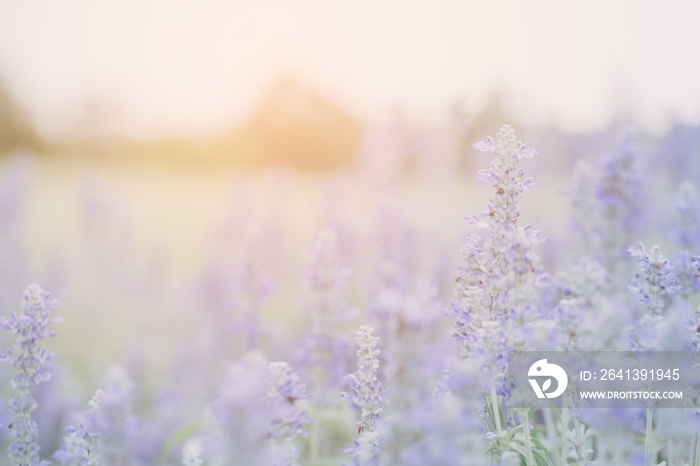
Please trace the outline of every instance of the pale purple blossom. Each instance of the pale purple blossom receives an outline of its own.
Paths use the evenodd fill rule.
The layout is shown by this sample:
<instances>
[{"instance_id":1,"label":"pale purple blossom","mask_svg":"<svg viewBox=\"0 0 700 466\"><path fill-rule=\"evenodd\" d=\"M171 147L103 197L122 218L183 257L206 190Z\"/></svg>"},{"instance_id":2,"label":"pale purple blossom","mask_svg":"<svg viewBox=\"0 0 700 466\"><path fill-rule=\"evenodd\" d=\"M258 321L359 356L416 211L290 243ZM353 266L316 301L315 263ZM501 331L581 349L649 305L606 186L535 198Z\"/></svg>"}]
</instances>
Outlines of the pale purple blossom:
<instances>
[{"instance_id":1,"label":"pale purple blossom","mask_svg":"<svg viewBox=\"0 0 700 466\"><path fill-rule=\"evenodd\" d=\"M268 381L266 385L264 404L271 417L269 432L270 438L270 446L274 459L274 466L289 466L298 465L300 455L294 441L297 436L308 437L306 426L314 422L313 418L309 417L298 405L297 401L309 398L305 386L301 384L298 376L286 362L270 362L268 366Z\"/></svg>"},{"instance_id":2,"label":"pale purple blossom","mask_svg":"<svg viewBox=\"0 0 700 466\"><path fill-rule=\"evenodd\" d=\"M678 292L681 288L677 284L674 266L660 252L659 245L654 245L648 252L640 242L638 245L627 249L631 256L637 259L640 270L636 275L632 285L628 286L628 290L633 293L648 315L653 318L660 316L666 305L665 297Z\"/></svg>"},{"instance_id":3,"label":"pale purple blossom","mask_svg":"<svg viewBox=\"0 0 700 466\"><path fill-rule=\"evenodd\" d=\"M491 139L474 145L475 149L490 152L496 155L488 170L480 170L477 175L478 181L490 183L496 190L488 205L488 210L470 220L487 231L486 239L476 235L469 236L462 247L457 286L452 307L448 314L455 319L454 337L460 344L460 353L465 357L478 352L489 353L495 365L502 359L507 347L513 344L523 349L524 342L517 338L510 343L506 342L504 327L521 326L537 318L537 303L546 275L539 266L539 260L533 248L545 239L541 233L526 226L519 226L517 222L520 215L519 207L523 193L536 189L537 185L531 178L527 178L518 164L523 158L534 156L536 152L517 140L514 130L506 124L499 130L496 143ZM506 324L506 320L512 320L515 324ZM498 351L490 352L497 347Z\"/></svg>"},{"instance_id":4,"label":"pale purple blossom","mask_svg":"<svg viewBox=\"0 0 700 466\"><path fill-rule=\"evenodd\" d=\"M17 465L35 465L44 464L39 458L39 446L35 440L38 434L38 427L31 417L32 412L38 408L38 404L31 394L32 387L51 380L51 373L42 369L45 363L55 358L55 354L48 352L46 347L40 345L40 341L49 336L56 336L55 332L48 329L49 325L61 322L61 318L51 317L51 309L60 306L58 301L51 299L51 295L36 284L31 284L24 292L21 304L22 312L18 315L13 311L10 318L0 317L0 326L16 335L16 343L0 356L0 360L8 363L19 370L12 380L12 386L16 394L10 401L10 409L14 417L11 433L14 440L8 448L10 459Z\"/></svg>"},{"instance_id":5,"label":"pale purple blossom","mask_svg":"<svg viewBox=\"0 0 700 466\"><path fill-rule=\"evenodd\" d=\"M355 447L346 450L345 453L354 453L353 466L366 466L377 464L376 459L381 446L382 439L376 432L383 419L384 388L377 378L380 363L378 357L381 351L376 348L380 338L373 336L374 328L362 325L355 338L358 347L357 354L358 359L356 371L345 378L350 388L350 392L342 392L341 396L350 399L356 407L360 408L360 418L356 425L358 435L355 438Z\"/></svg>"},{"instance_id":6,"label":"pale purple blossom","mask_svg":"<svg viewBox=\"0 0 700 466\"><path fill-rule=\"evenodd\" d=\"M626 139L617 151L601 155L594 166L584 162L577 164L572 191L569 195L573 203L576 226L583 236L584 253L595 259L602 264L612 273L624 272L626 261L625 251L643 229L644 207L646 201L645 188L648 173L643 154L632 139Z\"/></svg>"},{"instance_id":7,"label":"pale purple blossom","mask_svg":"<svg viewBox=\"0 0 700 466\"><path fill-rule=\"evenodd\" d=\"M656 339L659 325L664 319L664 311L668 305L670 296L680 291L681 287L677 283L674 266L660 252L659 246L655 245L648 252L644 247L641 243L628 249L629 253L637 259L640 270L635 276L633 283L627 289L634 295L644 311L639 319L637 333L633 346L647 350L656 348Z\"/></svg>"},{"instance_id":8,"label":"pale purple blossom","mask_svg":"<svg viewBox=\"0 0 700 466\"><path fill-rule=\"evenodd\" d=\"M252 223L247 226L243 242L244 256L242 263L235 271L233 310L235 316L232 326L235 333L243 335L245 339L245 349L249 351L259 347L261 339L271 334L264 321L263 314L263 307L272 289L272 281L266 273L263 259L264 243L264 232L259 224Z\"/></svg>"},{"instance_id":9,"label":"pale purple blossom","mask_svg":"<svg viewBox=\"0 0 700 466\"><path fill-rule=\"evenodd\" d=\"M296 360L303 373L311 379L312 392L316 403L323 404L333 403L335 399L330 394L339 387L339 381L348 372L350 365L351 343L344 331L343 324L353 319L357 312L345 302L342 296L342 291L347 285L350 269L341 264L336 242L337 238L332 230L324 230L319 234L315 243L308 255L310 264L304 273L308 290L308 332L301 343L296 355Z\"/></svg>"}]
</instances>

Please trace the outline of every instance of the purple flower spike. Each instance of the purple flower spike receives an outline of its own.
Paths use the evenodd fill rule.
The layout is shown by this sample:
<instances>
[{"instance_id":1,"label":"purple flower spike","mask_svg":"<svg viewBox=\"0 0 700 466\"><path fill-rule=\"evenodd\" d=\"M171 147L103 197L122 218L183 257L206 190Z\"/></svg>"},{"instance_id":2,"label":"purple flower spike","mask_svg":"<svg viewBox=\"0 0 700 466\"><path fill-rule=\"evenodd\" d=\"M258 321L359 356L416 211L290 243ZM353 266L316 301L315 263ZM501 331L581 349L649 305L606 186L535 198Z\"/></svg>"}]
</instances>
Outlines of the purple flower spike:
<instances>
[{"instance_id":1,"label":"purple flower spike","mask_svg":"<svg viewBox=\"0 0 700 466\"><path fill-rule=\"evenodd\" d=\"M376 430L382 419L384 396L384 388L377 378L379 367L379 361L376 357L382 352L376 348L380 339L372 335L374 331L373 327L361 326L356 336L355 340L358 346L357 356L358 356L357 370L345 378L350 384L351 393L342 392L341 396L350 399L361 411L360 419L356 424L358 435L355 439L356 447L345 450L345 453L354 453L353 464L364 465L375 464L381 444L381 439L378 435Z\"/></svg>"},{"instance_id":2,"label":"purple flower spike","mask_svg":"<svg viewBox=\"0 0 700 466\"><path fill-rule=\"evenodd\" d=\"M664 297L678 292L681 288L677 285L674 266L660 253L660 247L655 245L647 252L642 243L628 249L631 256L637 258L637 262L641 265L640 272L635 275L636 279L628 288L637 298L647 312L652 317L660 316L665 306Z\"/></svg>"},{"instance_id":3,"label":"purple flower spike","mask_svg":"<svg viewBox=\"0 0 700 466\"><path fill-rule=\"evenodd\" d=\"M355 318L356 312L345 303L340 292L345 287L350 271L347 267L341 266L336 245L336 235L329 229L320 233L312 249L308 254L310 263L305 275L308 288L309 331L302 342L296 356L296 362L303 372L304 376L313 381L310 385L316 404L328 405L338 400L333 394L339 389L338 381L348 372L350 365L351 343L343 331L342 324Z\"/></svg>"},{"instance_id":4,"label":"purple flower spike","mask_svg":"<svg viewBox=\"0 0 700 466\"><path fill-rule=\"evenodd\" d=\"M584 161L579 161L576 166L571 190L568 194L573 204L575 227L583 237L584 253L595 259L608 269L613 280L624 269L626 262L625 250L640 233L645 215L647 167L643 162L643 154L628 140L617 152L601 156L597 165L589 164Z\"/></svg>"},{"instance_id":5,"label":"purple flower spike","mask_svg":"<svg viewBox=\"0 0 700 466\"><path fill-rule=\"evenodd\" d=\"M48 352L46 347L40 346L39 342L48 336L55 336L54 332L47 329L49 325L61 322L59 318L50 318L50 309L60 306L58 301L51 299L50 294L36 284L31 284L24 292L21 305L22 311L19 316L13 312L10 319L0 317L0 326L16 335L17 339L14 345L4 354L0 355L0 359L19 369L18 373L12 378L12 386L17 394L10 401L10 409L15 417L11 431L14 441L8 448L10 458L18 465L30 465L49 464L39 461L39 446L34 440L38 434L38 426L31 418L31 413L39 407L30 392L33 387L51 379L51 373L42 370L43 364L55 358L54 354Z\"/></svg>"},{"instance_id":6,"label":"purple flower spike","mask_svg":"<svg viewBox=\"0 0 700 466\"><path fill-rule=\"evenodd\" d=\"M263 307L273 287L272 280L266 276L263 257L264 243L264 234L259 224L249 224L246 230L244 242L245 259L236 272L236 280L234 285L235 293L235 307L236 315L232 327L234 332L245 336L245 346L247 350L252 350L260 346L260 339L270 335L269 329L262 317Z\"/></svg>"},{"instance_id":7,"label":"purple flower spike","mask_svg":"<svg viewBox=\"0 0 700 466\"><path fill-rule=\"evenodd\" d=\"M537 184L525 176L518 163L524 158L534 157L536 152L517 140L514 129L505 124L499 131L495 142L491 139L474 145L475 149L492 152L497 156L491 161L489 170L478 170L477 180L491 184L497 190L488 205L488 210L478 217L473 217L472 222L489 233L485 239L477 235L469 237L462 248L457 280L458 284L452 308L447 314L455 320L453 337L459 342L461 355L465 357L483 351L480 345L506 344L505 338L495 336L503 334L493 327L501 327L503 318L509 318L521 325L537 319L535 304L538 300L538 290L542 285L546 276L539 267L539 259L534 252L534 246L545 240L541 233L526 226L522 227L517 225L522 194L536 188ZM503 346L493 355L497 361L507 348ZM523 339L515 340L519 345Z\"/></svg>"},{"instance_id":8,"label":"purple flower spike","mask_svg":"<svg viewBox=\"0 0 700 466\"><path fill-rule=\"evenodd\" d=\"M315 421L297 407L297 401L309 398L305 386L301 384L298 376L286 362L269 362L268 367L268 378L265 401L265 405L269 411L271 418L269 431L270 439L270 446L274 459L275 465L284 466L297 464L300 455L294 443L295 437L299 435L305 438L308 434L304 425L311 424Z\"/></svg>"},{"instance_id":9,"label":"purple flower spike","mask_svg":"<svg viewBox=\"0 0 700 466\"><path fill-rule=\"evenodd\" d=\"M79 428L71 427L66 428L67 434L64 439L62 447L52 457L64 466L97 466L101 464L132 464L134 460L132 452L136 431L138 426L136 417L131 414L131 402L132 382L122 367L111 366L102 378L102 388L97 390L89 403L91 409L84 413Z\"/></svg>"},{"instance_id":10,"label":"purple flower spike","mask_svg":"<svg viewBox=\"0 0 700 466\"><path fill-rule=\"evenodd\" d=\"M634 294L644 311L639 321L638 335L632 345L643 350L655 349L656 343L657 327L664 319L664 311L667 306L667 297L681 291L681 287L677 285L676 272L670 261L661 254L659 246L655 245L648 252L641 243L636 246L629 248L628 252L636 258L641 267L632 284L626 288Z\"/></svg>"}]
</instances>

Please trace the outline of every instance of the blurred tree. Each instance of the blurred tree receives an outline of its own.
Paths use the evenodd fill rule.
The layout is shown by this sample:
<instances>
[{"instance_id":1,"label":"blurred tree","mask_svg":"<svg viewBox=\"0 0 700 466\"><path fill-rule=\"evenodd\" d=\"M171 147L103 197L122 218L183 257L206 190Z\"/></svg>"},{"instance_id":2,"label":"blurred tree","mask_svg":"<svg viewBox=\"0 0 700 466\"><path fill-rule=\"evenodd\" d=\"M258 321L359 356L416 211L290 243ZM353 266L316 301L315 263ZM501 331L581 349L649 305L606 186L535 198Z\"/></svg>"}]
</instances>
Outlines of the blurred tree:
<instances>
[{"instance_id":1,"label":"blurred tree","mask_svg":"<svg viewBox=\"0 0 700 466\"><path fill-rule=\"evenodd\" d=\"M340 106L296 79L289 76L283 76L277 79L255 112L239 132L239 136L250 141L248 146L255 149L246 154L237 154L237 158L244 158L246 162L256 164L284 163L301 168L314 169L327 169L350 163L354 160L362 126Z\"/></svg>"},{"instance_id":2,"label":"blurred tree","mask_svg":"<svg viewBox=\"0 0 700 466\"><path fill-rule=\"evenodd\" d=\"M10 91L4 81L0 77L0 154L4 154L16 148L24 148L39 151L44 147L44 142L40 136L34 130L28 117L13 98Z\"/></svg>"},{"instance_id":3,"label":"blurred tree","mask_svg":"<svg viewBox=\"0 0 700 466\"><path fill-rule=\"evenodd\" d=\"M115 146L110 148L113 155L127 153L143 160L155 160L188 165L196 164L201 167L246 166L258 167L279 164L283 164L306 170L326 170L353 163L356 157L361 131L361 124L340 105L295 78L283 76L275 81L248 119L238 126L223 132L195 138L179 136L168 137L147 143L132 141L123 147Z\"/></svg>"}]
</instances>

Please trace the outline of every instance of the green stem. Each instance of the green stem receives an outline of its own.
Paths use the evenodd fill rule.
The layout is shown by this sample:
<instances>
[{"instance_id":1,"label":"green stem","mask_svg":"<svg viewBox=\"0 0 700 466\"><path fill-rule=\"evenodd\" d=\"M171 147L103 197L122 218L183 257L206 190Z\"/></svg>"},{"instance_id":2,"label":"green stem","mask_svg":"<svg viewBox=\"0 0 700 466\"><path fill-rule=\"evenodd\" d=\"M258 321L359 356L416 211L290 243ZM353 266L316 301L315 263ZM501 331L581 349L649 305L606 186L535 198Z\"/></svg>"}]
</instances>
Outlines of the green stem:
<instances>
[{"instance_id":1,"label":"green stem","mask_svg":"<svg viewBox=\"0 0 700 466\"><path fill-rule=\"evenodd\" d=\"M491 384L490 390L491 402L494 419L494 423L497 433L501 433L502 429L500 418L500 413L498 408L497 393L496 395L495 385Z\"/></svg>"},{"instance_id":2,"label":"green stem","mask_svg":"<svg viewBox=\"0 0 700 466\"><path fill-rule=\"evenodd\" d=\"M545 427L547 438L549 442L553 442L556 436L554 422L551 409L543 409L542 411L545 423Z\"/></svg>"},{"instance_id":3,"label":"green stem","mask_svg":"<svg viewBox=\"0 0 700 466\"><path fill-rule=\"evenodd\" d=\"M533 466L534 462L532 453L531 438L530 428L529 421L529 412L525 410L522 413L522 419L524 430L525 439L526 455L526 462L527 466Z\"/></svg>"}]
</instances>

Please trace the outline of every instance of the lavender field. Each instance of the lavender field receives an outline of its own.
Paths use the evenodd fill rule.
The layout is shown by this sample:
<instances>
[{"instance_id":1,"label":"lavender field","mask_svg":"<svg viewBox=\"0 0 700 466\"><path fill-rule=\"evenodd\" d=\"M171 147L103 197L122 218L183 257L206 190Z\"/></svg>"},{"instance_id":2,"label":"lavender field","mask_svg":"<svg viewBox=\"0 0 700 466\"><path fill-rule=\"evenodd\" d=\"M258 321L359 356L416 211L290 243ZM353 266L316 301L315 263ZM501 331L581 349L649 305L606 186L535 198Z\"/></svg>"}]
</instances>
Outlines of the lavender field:
<instances>
[{"instance_id":1,"label":"lavender field","mask_svg":"<svg viewBox=\"0 0 700 466\"><path fill-rule=\"evenodd\" d=\"M302 172L283 167L218 172L147 168L134 175L123 161L77 169L70 161L17 152L3 163L0 181L0 288L2 365L0 371L0 442L7 451L0 464L125 465L700 465L700 412L697 399L688 397L685 409L582 409L569 399L558 409L520 409L509 405L508 353L527 351L697 351L700 340L700 195L694 183L700 173L700 130L680 124L662 138L619 126L581 137L550 131L519 131L507 125L494 128L465 150L445 150L456 147L449 132L431 139L412 169L377 165L368 142L357 164L331 172Z\"/></svg>"}]
</instances>

